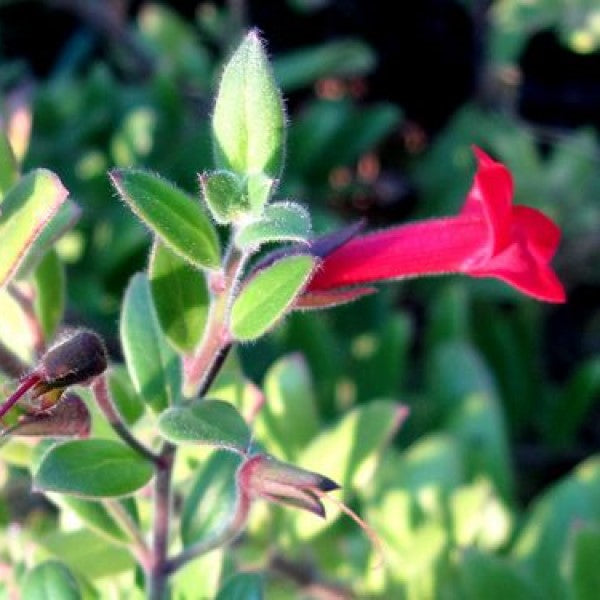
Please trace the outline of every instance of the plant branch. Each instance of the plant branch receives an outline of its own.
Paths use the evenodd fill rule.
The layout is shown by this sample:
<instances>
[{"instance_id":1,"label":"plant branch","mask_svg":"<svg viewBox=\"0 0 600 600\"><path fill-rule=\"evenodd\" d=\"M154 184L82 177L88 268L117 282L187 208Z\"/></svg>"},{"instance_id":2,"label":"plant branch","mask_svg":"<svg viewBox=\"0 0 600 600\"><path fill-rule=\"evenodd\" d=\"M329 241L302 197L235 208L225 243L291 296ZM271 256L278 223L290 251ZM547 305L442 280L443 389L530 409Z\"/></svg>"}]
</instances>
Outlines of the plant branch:
<instances>
[{"instance_id":1,"label":"plant branch","mask_svg":"<svg viewBox=\"0 0 600 600\"><path fill-rule=\"evenodd\" d=\"M207 393L223 365L233 344L229 343L220 348L208 372L203 379L202 384L198 391L198 396L202 397Z\"/></svg>"},{"instance_id":2,"label":"plant branch","mask_svg":"<svg viewBox=\"0 0 600 600\"><path fill-rule=\"evenodd\" d=\"M110 396L108 389L105 375L103 374L95 379L92 385L92 390L98 405L110 424L114 431L120 436L123 441L140 454L158 466L162 461L162 457L158 455L148 448L133 436L121 418Z\"/></svg>"},{"instance_id":3,"label":"plant branch","mask_svg":"<svg viewBox=\"0 0 600 600\"><path fill-rule=\"evenodd\" d=\"M153 600L163 600L166 596L167 579L169 574L166 568L169 537L169 529L171 513L171 482L172 470L176 449L176 447L166 441L160 454L162 461L156 464L156 471L154 485L154 510L152 550L153 559L148 579L148 599Z\"/></svg>"},{"instance_id":4,"label":"plant branch","mask_svg":"<svg viewBox=\"0 0 600 600\"><path fill-rule=\"evenodd\" d=\"M102 502L107 510L119 525L129 536L133 543L133 554L144 570L147 571L151 568L152 558L151 552L140 530L129 514L118 500L110 499L106 499Z\"/></svg>"},{"instance_id":5,"label":"plant branch","mask_svg":"<svg viewBox=\"0 0 600 600\"><path fill-rule=\"evenodd\" d=\"M235 512L229 523L218 533L214 536L200 541L187 547L177 555L166 561L164 566L166 574L172 574L190 561L231 542L240 535L246 524L251 504L249 496L245 493L241 491L237 504Z\"/></svg>"},{"instance_id":6,"label":"plant branch","mask_svg":"<svg viewBox=\"0 0 600 600\"><path fill-rule=\"evenodd\" d=\"M200 346L194 355L184 358L184 380L183 392L186 397L196 397L202 390L202 395L207 391L223 363L232 342L228 323L231 307L238 282L247 256L232 246L225 261L224 273L214 276L211 285L213 296L206 330Z\"/></svg>"}]
</instances>

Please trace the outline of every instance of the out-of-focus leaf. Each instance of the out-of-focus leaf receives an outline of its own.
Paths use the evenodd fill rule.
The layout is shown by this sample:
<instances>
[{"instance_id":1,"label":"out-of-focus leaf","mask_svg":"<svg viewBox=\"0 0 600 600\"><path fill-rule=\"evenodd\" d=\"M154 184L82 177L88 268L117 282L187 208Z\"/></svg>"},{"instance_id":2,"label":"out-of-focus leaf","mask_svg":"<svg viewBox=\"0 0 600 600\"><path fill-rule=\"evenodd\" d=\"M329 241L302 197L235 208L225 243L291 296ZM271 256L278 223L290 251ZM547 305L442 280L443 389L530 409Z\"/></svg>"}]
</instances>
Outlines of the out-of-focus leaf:
<instances>
[{"instance_id":1,"label":"out-of-focus leaf","mask_svg":"<svg viewBox=\"0 0 600 600\"><path fill-rule=\"evenodd\" d=\"M73 511L81 521L97 534L108 539L113 543L120 544L126 544L131 541L129 537L120 527L115 521L111 515L101 502L86 500L72 496L60 494L49 494L51 500L60 507L64 509ZM119 500L119 502L125 502L128 500Z\"/></svg>"},{"instance_id":2,"label":"out-of-focus leaf","mask_svg":"<svg viewBox=\"0 0 600 600\"><path fill-rule=\"evenodd\" d=\"M367 108L358 108L348 101L328 101L314 102L306 112L302 114L290 130L290 177L300 177L304 180L319 182L325 181L333 168L351 165L389 134L400 121L401 114L396 106L389 104L374 105Z\"/></svg>"},{"instance_id":3,"label":"out-of-focus leaf","mask_svg":"<svg viewBox=\"0 0 600 600\"><path fill-rule=\"evenodd\" d=\"M548 418L548 439L551 444L560 445L565 445L572 442L577 430L583 423L589 411L597 399L600 391L600 358L592 358L580 364L568 381L563 391L559 394Z\"/></svg>"},{"instance_id":4,"label":"out-of-focus leaf","mask_svg":"<svg viewBox=\"0 0 600 600\"><path fill-rule=\"evenodd\" d=\"M214 598L217 592L224 567L224 558L230 553L224 549L218 549L189 562L171 576L169 582L172 596L172 600L189 600L194 597L203 598ZM203 573L203 576L199 578L197 573Z\"/></svg>"},{"instance_id":5,"label":"out-of-focus leaf","mask_svg":"<svg viewBox=\"0 0 600 600\"><path fill-rule=\"evenodd\" d=\"M462 282L445 285L432 300L429 310L429 316L426 333L427 347L432 348L440 343L460 340L465 341L469 339L471 327L471 319L470 298Z\"/></svg>"},{"instance_id":6,"label":"out-of-focus leaf","mask_svg":"<svg viewBox=\"0 0 600 600\"><path fill-rule=\"evenodd\" d=\"M237 573L226 580L223 586L219 591L215 600L263 600L264 596L263 589L263 581L262 576L258 573Z\"/></svg>"},{"instance_id":7,"label":"out-of-focus leaf","mask_svg":"<svg viewBox=\"0 0 600 600\"><path fill-rule=\"evenodd\" d=\"M146 484L154 474L152 464L129 447L119 442L99 439L87 439L70 441L53 447L44 455L34 476L34 485L36 489L70 494L84 498L106 498L130 495Z\"/></svg>"},{"instance_id":8,"label":"out-of-focus leaf","mask_svg":"<svg viewBox=\"0 0 600 600\"><path fill-rule=\"evenodd\" d=\"M352 77L368 73L374 68L376 61L375 55L369 46L358 40L346 39L348 40L337 40L324 44L291 51L277 57L273 65L276 79L283 89L288 92L311 85L317 80L326 77Z\"/></svg>"},{"instance_id":9,"label":"out-of-focus leaf","mask_svg":"<svg viewBox=\"0 0 600 600\"><path fill-rule=\"evenodd\" d=\"M157 241L154 245L150 261L149 274L151 290L158 318L168 341L179 351L184 353L192 351L201 340L208 315L209 295L204 274L193 267L178 255Z\"/></svg>"},{"instance_id":10,"label":"out-of-focus leaf","mask_svg":"<svg viewBox=\"0 0 600 600\"><path fill-rule=\"evenodd\" d=\"M154 147L158 118L155 111L147 107L137 107L127 114L113 136L111 147L114 163L119 166L129 166L137 164L148 156Z\"/></svg>"},{"instance_id":11,"label":"out-of-focus leaf","mask_svg":"<svg viewBox=\"0 0 600 600\"><path fill-rule=\"evenodd\" d=\"M316 404L311 378L305 360L298 354L281 359L271 367L265 377L264 389L266 401L255 422L256 435L271 454L293 461L301 451L318 432L319 426Z\"/></svg>"},{"instance_id":12,"label":"out-of-focus leaf","mask_svg":"<svg viewBox=\"0 0 600 600\"><path fill-rule=\"evenodd\" d=\"M160 326L152 300L150 286L145 275L137 274L132 278L127 289L123 303L120 327L121 340L128 370L135 388L138 393L154 412L159 413L167 407L179 401L181 386L181 368L177 355L168 344Z\"/></svg>"},{"instance_id":13,"label":"out-of-focus leaf","mask_svg":"<svg viewBox=\"0 0 600 600\"><path fill-rule=\"evenodd\" d=\"M18 180L19 172L17 162L9 141L4 131L0 131L0 206L5 195Z\"/></svg>"},{"instance_id":14,"label":"out-of-focus leaf","mask_svg":"<svg viewBox=\"0 0 600 600\"><path fill-rule=\"evenodd\" d=\"M384 447L390 440L405 416L404 408L396 403L381 400L372 402L349 412L334 427L319 434L301 453L296 461L302 468L317 472L339 483L346 493L350 494L352 490L362 491L369 485ZM328 510L329 516L325 521L316 519L308 513L297 513L294 517L294 532L302 539L309 539L332 523L339 514L337 507L333 506Z\"/></svg>"},{"instance_id":15,"label":"out-of-focus leaf","mask_svg":"<svg viewBox=\"0 0 600 600\"><path fill-rule=\"evenodd\" d=\"M388 586L397 585L405 592L416 598L435 598L450 569L450 550L451 533L449 529L447 500L451 492L459 488L465 478L460 447L451 437L444 435L429 435L413 444L403 454L388 448L371 489L364 495L371 496L366 519L384 543Z\"/></svg>"},{"instance_id":16,"label":"out-of-focus leaf","mask_svg":"<svg viewBox=\"0 0 600 600\"><path fill-rule=\"evenodd\" d=\"M384 455L384 459L377 472L374 487L376 493L385 495L387 489L401 489L416 496L428 489L435 488L447 495L462 484L466 477L460 446L454 439L444 434L432 434L421 438L400 455L395 452L388 452Z\"/></svg>"},{"instance_id":17,"label":"out-of-focus leaf","mask_svg":"<svg viewBox=\"0 0 600 600\"><path fill-rule=\"evenodd\" d=\"M58 256L54 250L50 250L36 268L33 275L35 288L34 307L46 339L52 339L62 319L66 303L65 293L66 277L64 267Z\"/></svg>"},{"instance_id":18,"label":"out-of-focus leaf","mask_svg":"<svg viewBox=\"0 0 600 600\"><path fill-rule=\"evenodd\" d=\"M135 561L128 550L107 543L105 538L99 536L88 529L83 529L74 531L66 532L55 530L36 540L41 547L52 555L64 562L73 571L89 580L110 576L132 570L135 565Z\"/></svg>"},{"instance_id":19,"label":"out-of-focus leaf","mask_svg":"<svg viewBox=\"0 0 600 600\"><path fill-rule=\"evenodd\" d=\"M172 8L165 4L147 3L141 6L139 13L139 22L140 32L152 52L158 71L172 82L181 81L186 81L192 86L209 87L211 62L209 53L199 39L198 33L192 22L186 20Z\"/></svg>"},{"instance_id":20,"label":"out-of-focus leaf","mask_svg":"<svg viewBox=\"0 0 600 600\"><path fill-rule=\"evenodd\" d=\"M138 170L113 170L110 174L111 180L118 193L136 215L170 248L198 268L213 268L219 266L220 256L219 245L217 235L210 221L200 207L199 202L193 200L182 191L167 181L149 172Z\"/></svg>"},{"instance_id":21,"label":"out-of-focus leaf","mask_svg":"<svg viewBox=\"0 0 600 600\"><path fill-rule=\"evenodd\" d=\"M507 543L512 532L512 514L506 505L500 499L492 483L489 479L478 478L473 484L461 487L454 491L450 499L453 527L453 538L457 546L461 548L476 546L482 549L495 550Z\"/></svg>"},{"instance_id":22,"label":"out-of-focus leaf","mask_svg":"<svg viewBox=\"0 0 600 600\"><path fill-rule=\"evenodd\" d=\"M539 318L540 312L533 302L519 308L509 315L504 313L499 307L488 304L478 307L474 323L474 333L477 344L494 373L503 401L508 421L512 431L518 432L530 422L531 418L539 409L541 378L538 360L539 352L537 334L542 325Z\"/></svg>"},{"instance_id":23,"label":"out-of-focus leaf","mask_svg":"<svg viewBox=\"0 0 600 600\"><path fill-rule=\"evenodd\" d=\"M506 429L500 407L495 397L482 393L476 393L462 399L458 404L448 423L447 428L462 444L465 455L465 463L471 476L490 476L503 498L507 500L511 498L513 489L512 473Z\"/></svg>"},{"instance_id":24,"label":"out-of-focus leaf","mask_svg":"<svg viewBox=\"0 0 600 600\"><path fill-rule=\"evenodd\" d=\"M537 588L534 582L529 580L519 571L517 567L506 560L493 555L484 553L474 548L467 548L461 555L459 565L459 573L466 600L479 600L484 598L491 600L505 600L509 598L516 600L542 600L543 596Z\"/></svg>"},{"instance_id":25,"label":"out-of-focus leaf","mask_svg":"<svg viewBox=\"0 0 600 600\"><path fill-rule=\"evenodd\" d=\"M0 238L3 242L0 246L0 286L4 286L17 271L19 266L46 225L56 213L68 194L57 176L48 170L38 169L21 178L10 190L4 198L1 206L0 221Z\"/></svg>"},{"instance_id":26,"label":"out-of-focus leaf","mask_svg":"<svg viewBox=\"0 0 600 600\"><path fill-rule=\"evenodd\" d=\"M598 524L600 520L600 458L595 456L582 463L570 474L539 497L533 505L517 539L512 553L515 559L534 579L543 599L563 599L567 593L568 585L561 567L567 547L567 541L575 530L587 524Z\"/></svg>"},{"instance_id":27,"label":"out-of-focus leaf","mask_svg":"<svg viewBox=\"0 0 600 600\"><path fill-rule=\"evenodd\" d=\"M34 341L31 329L28 325L27 317L22 308L12 295L5 289L0 289L0 341L23 361L28 365L33 359L33 349Z\"/></svg>"},{"instance_id":28,"label":"out-of-focus leaf","mask_svg":"<svg viewBox=\"0 0 600 600\"><path fill-rule=\"evenodd\" d=\"M281 259L270 266L260 271L247 282L233 304L231 315L231 331L235 338L241 341L250 341L259 337L268 331L277 321L283 317L295 298L307 281L315 265L313 257L305 255L299 255Z\"/></svg>"},{"instance_id":29,"label":"out-of-focus leaf","mask_svg":"<svg viewBox=\"0 0 600 600\"><path fill-rule=\"evenodd\" d=\"M353 339L351 348L352 356L350 370L356 383L358 398L392 397L396 395L406 374L408 365L408 356L411 346L413 331L413 324L407 315L399 313L388 317L378 330L361 333Z\"/></svg>"},{"instance_id":30,"label":"out-of-focus leaf","mask_svg":"<svg viewBox=\"0 0 600 600\"><path fill-rule=\"evenodd\" d=\"M585 526L573 532L571 543L571 588L574 600L594 600L598 594L600 587L600 570L598 566L598 558L600 550L600 527L597 523L592 526Z\"/></svg>"},{"instance_id":31,"label":"out-of-focus leaf","mask_svg":"<svg viewBox=\"0 0 600 600\"><path fill-rule=\"evenodd\" d=\"M108 384L110 395L120 414L127 424L131 425L137 421L144 413L144 405L140 397L136 392L126 368L122 365L116 365L111 367L108 377Z\"/></svg>"},{"instance_id":32,"label":"out-of-focus leaf","mask_svg":"<svg viewBox=\"0 0 600 600\"><path fill-rule=\"evenodd\" d=\"M215 452L202 465L197 471L190 491L185 497L182 513L180 530L184 545L189 545L202 539L206 539L215 534L221 529L231 516L236 503L237 490L235 477L236 471L242 459L236 454L223 452Z\"/></svg>"},{"instance_id":33,"label":"out-of-focus leaf","mask_svg":"<svg viewBox=\"0 0 600 600\"><path fill-rule=\"evenodd\" d=\"M26 574L21 588L22 597L31 600L49 600L53 599L70 600L79 600L82 598L77 581L66 565L58 561L53 560L44 562L39 564Z\"/></svg>"},{"instance_id":34,"label":"out-of-focus leaf","mask_svg":"<svg viewBox=\"0 0 600 600\"><path fill-rule=\"evenodd\" d=\"M497 398L497 391L493 376L485 362L475 348L466 342L452 341L433 348L429 357L428 372L428 386L430 395L443 414L447 416L454 409L459 401L473 394L481 393L491 397Z\"/></svg>"}]
</instances>

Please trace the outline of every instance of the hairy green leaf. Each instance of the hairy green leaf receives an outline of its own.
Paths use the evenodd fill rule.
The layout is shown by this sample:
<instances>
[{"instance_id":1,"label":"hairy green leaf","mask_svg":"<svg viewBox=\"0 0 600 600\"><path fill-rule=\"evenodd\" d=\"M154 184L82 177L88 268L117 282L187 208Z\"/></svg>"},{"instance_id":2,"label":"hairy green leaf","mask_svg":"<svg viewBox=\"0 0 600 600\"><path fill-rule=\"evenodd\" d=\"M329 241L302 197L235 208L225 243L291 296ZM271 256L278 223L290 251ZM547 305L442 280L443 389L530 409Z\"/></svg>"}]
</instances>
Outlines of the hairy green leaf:
<instances>
[{"instance_id":1,"label":"hairy green leaf","mask_svg":"<svg viewBox=\"0 0 600 600\"><path fill-rule=\"evenodd\" d=\"M154 245L150 261L149 273L152 295L158 318L167 339L178 352L186 353L192 351L201 340L207 318L209 302L209 293L204 275L163 244L157 241Z\"/></svg>"},{"instance_id":2,"label":"hairy green leaf","mask_svg":"<svg viewBox=\"0 0 600 600\"><path fill-rule=\"evenodd\" d=\"M219 245L216 231L198 203L171 183L149 172L138 170L121 170L117 169L110 172L111 180L119 194L137 216L170 248L196 267L213 268L219 265L220 258Z\"/></svg>"},{"instance_id":3,"label":"hairy green leaf","mask_svg":"<svg viewBox=\"0 0 600 600\"><path fill-rule=\"evenodd\" d=\"M181 388L181 367L177 355L167 342L160 326L152 300L149 283L145 275L137 274L132 278L126 292L123 304L120 327L121 340L128 370L136 390L153 411L158 413L170 405L178 402Z\"/></svg>"},{"instance_id":4,"label":"hairy green leaf","mask_svg":"<svg viewBox=\"0 0 600 600\"><path fill-rule=\"evenodd\" d=\"M106 498L130 495L146 484L153 475L153 467L151 463L129 447L117 441L98 439L73 440L53 447L43 456L34 477L34 487L39 490L64 493L86 498Z\"/></svg>"},{"instance_id":5,"label":"hairy green leaf","mask_svg":"<svg viewBox=\"0 0 600 600\"><path fill-rule=\"evenodd\" d=\"M244 175L255 173L264 173L272 177L278 177L282 167L284 152L284 129L285 121L282 100L278 90L262 43L256 31L251 31L242 42L227 64L220 84L213 116L213 128L215 161L218 167Z\"/></svg>"},{"instance_id":6,"label":"hairy green leaf","mask_svg":"<svg viewBox=\"0 0 600 600\"><path fill-rule=\"evenodd\" d=\"M238 411L230 404L217 400L205 400L201 399L187 405L172 408L164 412L161 416L158 423L160 432L166 439L176 444L187 443L203 444L242 452L246 450L250 441L250 430Z\"/></svg>"},{"instance_id":7,"label":"hairy green leaf","mask_svg":"<svg viewBox=\"0 0 600 600\"><path fill-rule=\"evenodd\" d=\"M235 338L242 341L249 341L260 337L276 324L284 315L309 278L316 263L313 257L305 255L297 255L280 259L272 265L260 271L246 284L233 304L231 316L231 329Z\"/></svg>"},{"instance_id":8,"label":"hairy green leaf","mask_svg":"<svg viewBox=\"0 0 600 600\"><path fill-rule=\"evenodd\" d=\"M239 230L235 238L236 245L243 250L259 248L263 243L287 241L305 242L311 230L310 214L301 206L290 202L281 202L265 206L263 217L249 223Z\"/></svg>"}]
</instances>

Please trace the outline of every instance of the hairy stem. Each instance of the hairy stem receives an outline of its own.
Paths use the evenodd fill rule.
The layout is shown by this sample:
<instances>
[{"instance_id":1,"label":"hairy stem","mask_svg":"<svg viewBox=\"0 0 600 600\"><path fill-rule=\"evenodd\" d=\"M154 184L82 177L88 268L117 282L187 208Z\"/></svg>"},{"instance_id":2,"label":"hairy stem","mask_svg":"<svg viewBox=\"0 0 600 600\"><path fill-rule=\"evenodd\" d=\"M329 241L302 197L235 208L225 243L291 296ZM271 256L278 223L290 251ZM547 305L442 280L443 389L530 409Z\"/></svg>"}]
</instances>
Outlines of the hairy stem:
<instances>
[{"instance_id":1,"label":"hairy stem","mask_svg":"<svg viewBox=\"0 0 600 600\"><path fill-rule=\"evenodd\" d=\"M154 513L152 537L152 563L148 578L147 591L149 600L165 600L167 588L168 572L166 567L169 537L169 529L171 514L171 483L172 469L176 451L176 447L169 443L165 443L160 455L162 460L156 466L156 471L154 483Z\"/></svg>"},{"instance_id":2,"label":"hairy stem","mask_svg":"<svg viewBox=\"0 0 600 600\"><path fill-rule=\"evenodd\" d=\"M204 394L221 366L232 342L229 330L229 314L240 275L244 265L246 257L232 246L225 261L225 267L218 282L212 282L213 294L209 318L204 336L199 348L193 356L184 359L184 395L188 397L196 397L201 389Z\"/></svg>"},{"instance_id":3,"label":"hairy stem","mask_svg":"<svg viewBox=\"0 0 600 600\"><path fill-rule=\"evenodd\" d=\"M127 444L136 451L156 465L162 463L162 457L151 450L134 437L122 419L113 403L109 393L105 374L95 378L92 386L92 390L98 405L113 429L121 438Z\"/></svg>"}]
</instances>

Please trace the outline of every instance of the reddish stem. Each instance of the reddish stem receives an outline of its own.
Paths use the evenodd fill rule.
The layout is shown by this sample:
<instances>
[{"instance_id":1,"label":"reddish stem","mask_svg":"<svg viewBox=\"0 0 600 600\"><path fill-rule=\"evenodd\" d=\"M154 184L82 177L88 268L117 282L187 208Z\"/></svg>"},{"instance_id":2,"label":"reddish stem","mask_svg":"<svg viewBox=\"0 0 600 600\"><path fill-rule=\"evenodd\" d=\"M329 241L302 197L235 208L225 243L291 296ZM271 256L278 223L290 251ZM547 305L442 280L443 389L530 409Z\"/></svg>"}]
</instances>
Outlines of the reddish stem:
<instances>
[{"instance_id":1,"label":"reddish stem","mask_svg":"<svg viewBox=\"0 0 600 600\"><path fill-rule=\"evenodd\" d=\"M18 387L8 399L0 407L0 419L14 406L25 393L42 380L36 373L32 373L24 378Z\"/></svg>"}]
</instances>

